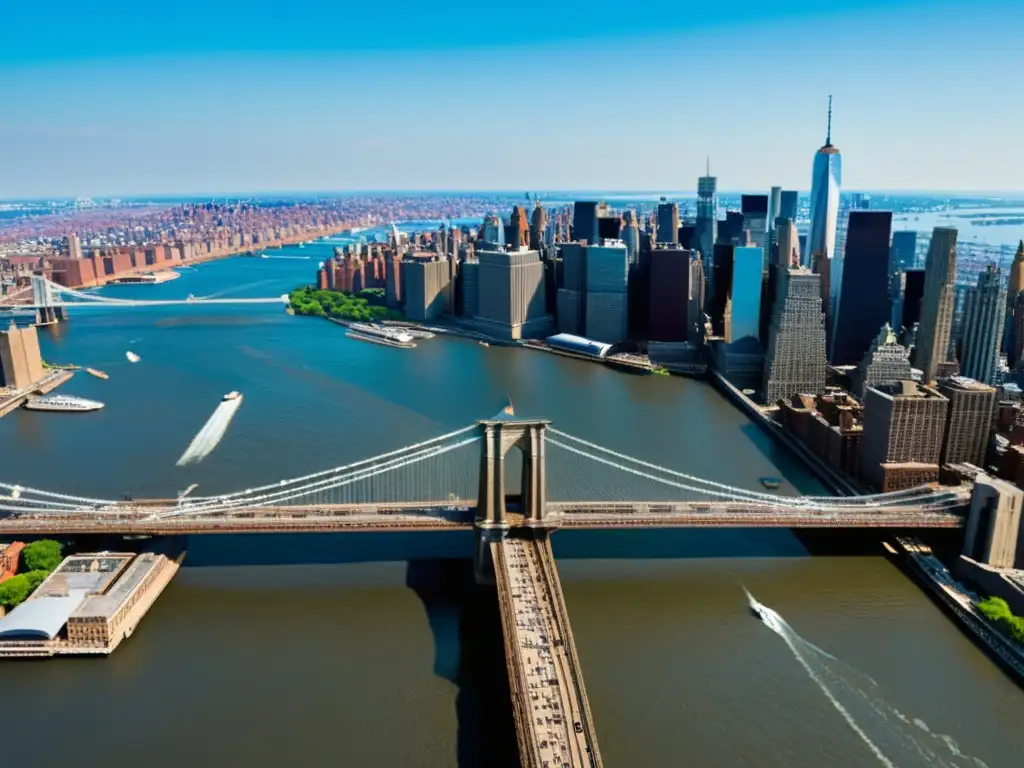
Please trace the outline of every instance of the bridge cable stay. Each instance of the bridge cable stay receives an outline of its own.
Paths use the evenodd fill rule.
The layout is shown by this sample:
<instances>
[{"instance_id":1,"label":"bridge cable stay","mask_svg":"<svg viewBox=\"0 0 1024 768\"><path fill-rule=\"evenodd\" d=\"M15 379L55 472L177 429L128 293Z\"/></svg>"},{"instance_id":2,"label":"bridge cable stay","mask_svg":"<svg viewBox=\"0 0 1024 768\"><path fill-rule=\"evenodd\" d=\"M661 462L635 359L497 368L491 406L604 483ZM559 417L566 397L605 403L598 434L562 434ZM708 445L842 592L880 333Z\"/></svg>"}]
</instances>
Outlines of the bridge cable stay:
<instances>
[{"instance_id":1,"label":"bridge cable stay","mask_svg":"<svg viewBox=\"0 0 1024 768\"><path fill-rule=\"evenodd\" d=\"M549 426L548 435L555 435L624 461L712 488L718 488L730 495L737 495L752 499L758 499L769 502L776 501L779 497L774 494L769 494L738 488L673 470L620 453L553 428ZM936 494L934 489L928 486L921 486L900 491L846 497L824 496L812 496L790 497L791 502L788 506L811 506L824 504L830 506L853 506L872 505L879 500L894 500L906 497L931 496ZM593 455L582 453L590 458L597 459ZM715 491L707 490L706 493L715 494ZM549 436L546 442L553 442ZM621 466L612 462L611 466ZM553 443L563 447L562 443Z\"/></svg>"},{"instance_id":2,"label":"bridge cable stay","mask_svg":"<svg viewBox=\"0 0 1024 768\"><path fill-rule=\"evenodd\" d=\"M225 501L269 490L279 490L286 487L321 479L331 475L346 473L355 468L417 450L447 440L458 437L477 428L474 424L413 444L408 445L391 451L345 465L319 471L299 477L281 480L275 483L259 486L242 491L213 496L192 496L192 502L217 501Z\"/></svg>"},{"instance_id":3,"label":"bridge cable stay","mask_svg":"<svg viewBox=\"0 0 1024 768\"><path fill-rule=\"evenodd\" d=\"M357 469L347 475L333 476L296 488L244 498L234 498L230 502L210 503L197 505L187 501L171 509L153 513L152 518L201 516L229 512L242 512L272 506L285 506L285 502L337 489L393 471L422 463L428 459L439 457L461 448L477 443L481 440L480 436L474 436L455 443L421 450L412 454L393 458L381 464ZM428 498L422 500L437 503L445 499ZM338 502L332 500L320 500L325 505ZM375 499L363 503L376 503ZM415 482L422 483L422 477Z\"/></svg>"},{"instance_id":4,"label":"bridge cable stay","mask_svg":"<svg viewBox=\"0 0 1024 768\"><path fill-rule=\"evenodd\" d=\"M52 492L16 485L9 484L0 482L0 489L5 490L9 496L13 494L22 496L29 495L43 496L48 498L61 499L69 501L97 505L105 505L117 503L113 500L77 496Z\"/></svg>"},{"instance_id":5,"label":"bridge cable stay","mask_svg":"<svg viewBox=\"0 0 1024 768\"><path fill-rule=\"evenodd\" d=\"M862 511L867 505L858 504L846 505L831 505L824 507L799 503L799 497L770 496L767 500L759 500L731 493L718 491L713 493L718 499L734 502L741 502L748 505L768 509L776 509L789 510L797 508L825 511ZM548 437L546 443L622 471L686 491L695 491L708 495L707 490L652 474L639 469L627 467L608 459L591 454ZM962 504L961 500L953 498L937 504L928 504L914 505L925 511L938 510L948 507L958 506ZM899 507L875 504L870 505L882 511Z\"/></svg>"}]
</instances>

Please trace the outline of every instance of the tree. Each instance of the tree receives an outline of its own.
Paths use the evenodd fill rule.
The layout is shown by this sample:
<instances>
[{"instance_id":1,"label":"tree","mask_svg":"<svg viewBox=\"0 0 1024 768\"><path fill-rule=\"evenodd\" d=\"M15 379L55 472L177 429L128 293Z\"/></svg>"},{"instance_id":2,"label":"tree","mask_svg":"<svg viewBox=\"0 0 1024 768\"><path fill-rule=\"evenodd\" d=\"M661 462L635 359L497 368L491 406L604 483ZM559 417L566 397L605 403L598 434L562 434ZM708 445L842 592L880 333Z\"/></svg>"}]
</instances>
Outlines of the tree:
<instances>
[{"instance_id":1,"label":"tree","mask_svg":"<svg viewBox=\"0 0 1024 768\"><path fill-rule=\"evenodd\" d=\"M7 610L14 608L26 599L30 593L29 582L25 575L17 575L0 584L0 606Z\"/></svg>"},{"instance_id":2,"label":"tree","mask_svg":"<svg viewBox=\"0 0 1024 768\"><path fill-rule=\"evenodd\" d=\"M62 560L62 545L57 541L45 539L28 544L22 552L21 557L24 568L30 571L42 570L48 572L54 570Z\"/></svg>"},{"instance_id":3,"label":"tree","mask_svg":"<svg viewBox=\"0 0 1024 768\"><path fill-rule=\"evenodd\" d=\"M42 570L33 570L23 574L28 584L30 593L35 591L46 578L50 575L50 571Z\"/></svg>"}]
</instances>

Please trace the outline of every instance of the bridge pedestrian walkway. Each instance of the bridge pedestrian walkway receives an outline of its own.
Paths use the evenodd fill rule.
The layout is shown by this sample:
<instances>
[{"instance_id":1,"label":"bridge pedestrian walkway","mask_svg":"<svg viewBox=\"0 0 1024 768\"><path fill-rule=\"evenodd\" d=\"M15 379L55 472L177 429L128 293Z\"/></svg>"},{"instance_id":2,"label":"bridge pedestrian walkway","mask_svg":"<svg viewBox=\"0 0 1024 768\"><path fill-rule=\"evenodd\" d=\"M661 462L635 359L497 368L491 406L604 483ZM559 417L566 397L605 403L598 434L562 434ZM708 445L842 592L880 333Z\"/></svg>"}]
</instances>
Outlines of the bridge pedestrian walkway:
<instances>
[{"instance_id":1,"label":"bridge pedestrian walkway","mask_svg":"<svg viewBox=\"0 0 1024 768\"><path fill-rule=\"evenodd\" d=\"M491 544L500 609L521 765L525 768L600 768L602 764L582 674L550 545L546 534L538 533L536 539L508 538Z\"/></svg>"}]
</instances>

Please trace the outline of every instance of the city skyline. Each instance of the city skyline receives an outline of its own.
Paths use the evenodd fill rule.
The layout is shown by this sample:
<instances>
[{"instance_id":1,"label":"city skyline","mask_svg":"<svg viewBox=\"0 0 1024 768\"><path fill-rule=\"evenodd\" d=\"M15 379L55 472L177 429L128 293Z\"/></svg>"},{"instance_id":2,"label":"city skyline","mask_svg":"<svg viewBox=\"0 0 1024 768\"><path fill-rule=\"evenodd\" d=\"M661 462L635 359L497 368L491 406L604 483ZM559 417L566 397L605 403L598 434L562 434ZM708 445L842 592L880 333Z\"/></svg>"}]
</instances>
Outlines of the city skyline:
<instances>
[{"instance_id":1,"label":"city skyline","mask_svg":"<svg viewBox=\"0 0 1024 768\"><path fill-rule=\"evenodd\" d=\"M1013 34L1024 9L1006 0L985 0L969 8L954 2L842 3L825 10L804 0L791 0L769 10L745 2L725 10L660 6L641 19L613 28L572 0L555 2L537 23L518 25L514 36L481 32L477 8L454 2L447 13L416 7L400 8L402 24L386 24L372 8L345 9L345 25L337 35L311 34L338 21L337 10L300 3L286 19L267 13L267 3L227 3L200 26L185 8L174 7L160 20L159 37L115 0L99 11L61 3L46 14L25 5L7 12L12 45L0 55L0 97L14 119L0 129L0 198L362 190L694 190L708 155L722 190L809 189L813 152L825 140L827 95L835 94L833 139L846 156L845 190L1017 191L1021 174L1001 155L1024 116L1024 107L975 75L978 70L1011 71L1024 65ZM746 97L736 108L721 108L715 94L740 88ZM748 87L752 72L773 72L761 89ZM971 66L949 52L971 45ZM54 12L67 23L50 28ZM505 98L506 92L531 94L529 98Z\"/></svg>"}]
</instances>

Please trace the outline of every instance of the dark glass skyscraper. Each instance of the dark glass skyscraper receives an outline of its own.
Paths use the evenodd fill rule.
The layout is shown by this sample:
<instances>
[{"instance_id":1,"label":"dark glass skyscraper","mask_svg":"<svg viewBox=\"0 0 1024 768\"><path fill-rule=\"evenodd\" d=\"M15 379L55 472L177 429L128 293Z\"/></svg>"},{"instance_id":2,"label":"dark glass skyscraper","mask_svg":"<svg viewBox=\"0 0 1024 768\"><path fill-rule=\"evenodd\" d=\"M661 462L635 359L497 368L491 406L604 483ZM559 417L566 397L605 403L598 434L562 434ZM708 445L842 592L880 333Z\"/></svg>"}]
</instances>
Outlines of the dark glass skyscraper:
<instances>
[{"instance_id":1,"label":"dark glass skyscraper","mask_svg":"<svg viewBox=\"0 0 1024 768\"><path fill-rule=\"evenodd\" d=\"M917 231L900 231L892 233L891 256L891 267L894 270L904 271L915 268L917 235Z\"/></svg>"},{"instance_id":2,"label":"dark glass skyscraper","mask_svg":"<svg viewBox=\"0 0 1024 768\"><path fill-rule=\"evenodd\" d=\"M669 203L663 199L658 205L657 214L656 242L660 244L678 244L679 214L678 204L674 203Z\"/></svg>"},{"instance_id":3,"label":"dark glass skyscraper","mask_svg":"<svg viewBox=\"0 0 1024 768\"><path fill-rule=\"evenodd\" d=\"M915 323L920 323L925 284L925 271L921 269L911 269L904 272L903 290L902 325L904 329L910 330Z\"/></svg>"},{"instance_id":4,"label":"dark glass skyscraper","mask_svg":"<svg viewBox=\"0 0 1024 768\"><path fill-rule=\"evenodd\" d=\"M708 162L706 175L698 178L698 196L696 210L696 231L694 237L694 248L700 252L703 260L705 272L708 277L708 287L713 291L713 253L718 234L717 229L718 206L716 193L717 189L717 178L710 175L710 166Z\"/></svg>"},{"instance_id":5,"label":"dark glass skyscraper","mask_svg":"<svg viewBox=\"0 0 1024 768\"><path fill-rule=\"evenodd\" d=\"M782 190L780 198L780 207L776 217L786 218L794 222L797 220L797 216L799 199L799 192L792 190Z\"/></svg>"},{"instance_id":6,"label":"dark glass skyscraper","mask_svg":"<svg viewBox=\"0 0 1024 768\"><path fill-rule=\"evenodd\" d=\"M855 365L860 363L881 329L890 319L889 259L892 212L851 210L844 266L838 301L834 308L835 322L831 339L830 360L833 365Z\"/></svg>"},{"instance_id":7,"label":"dark glass skyscraper","mask_svg":"<svg viewBox=\"0 0 1024 768\"><path fill-rule=\"evenodd\" d=\"M575 201L574 206L572 230L573 228L573 240L578 241L584 240L591 245L599 242L598 238L597 203L590 201Z\"/></svg>"}]
</instances>

